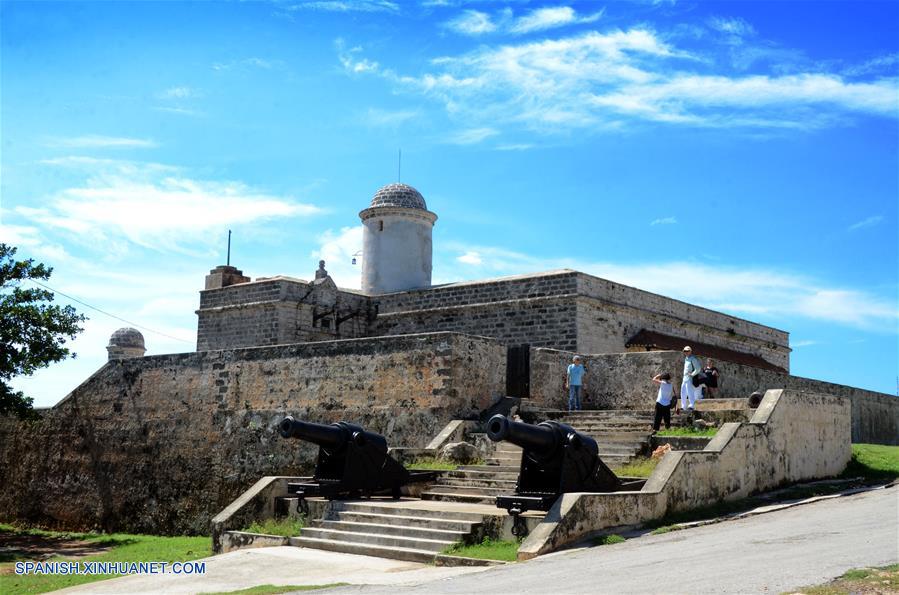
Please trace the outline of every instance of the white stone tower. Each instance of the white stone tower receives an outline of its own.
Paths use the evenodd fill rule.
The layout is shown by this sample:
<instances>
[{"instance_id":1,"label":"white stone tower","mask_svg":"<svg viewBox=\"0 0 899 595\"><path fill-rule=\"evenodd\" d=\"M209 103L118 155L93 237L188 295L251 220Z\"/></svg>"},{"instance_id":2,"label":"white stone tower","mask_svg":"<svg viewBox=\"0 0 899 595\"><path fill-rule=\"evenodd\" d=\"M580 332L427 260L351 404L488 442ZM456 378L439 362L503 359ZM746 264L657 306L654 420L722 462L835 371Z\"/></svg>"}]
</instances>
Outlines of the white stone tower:
<instances>
[{"instance_id":1,"label":"white stone tower","mask_svg":"<svg viewBox=\"0 0 899 595\"><path fill-rule=\"evenodd\" d=\"M430 286L432 270L432 228L438 216L428 210L424 198L417 190L405 184L393 183L382 187L374 196L369 207L359 213L363 224L362 291L368 294L379 294Z\"/></svg>"}]
</instances>

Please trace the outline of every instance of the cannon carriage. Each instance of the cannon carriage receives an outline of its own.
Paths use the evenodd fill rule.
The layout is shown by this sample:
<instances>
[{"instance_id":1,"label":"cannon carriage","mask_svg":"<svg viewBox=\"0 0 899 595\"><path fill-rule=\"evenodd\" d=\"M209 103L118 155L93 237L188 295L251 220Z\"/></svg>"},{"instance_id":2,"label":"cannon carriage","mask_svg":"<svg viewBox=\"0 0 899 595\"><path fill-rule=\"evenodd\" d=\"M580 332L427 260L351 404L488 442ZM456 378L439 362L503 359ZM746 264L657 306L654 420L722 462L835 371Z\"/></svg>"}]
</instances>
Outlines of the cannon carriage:
<instances>
[{"instance_id":1,"label":"cannon carriage","mask_svg":"<svg viewBox=\"0 0 899 595\"><path fill-rule=\"evenodd\" d=\"M598 446L593 438L580 433L570 426L554 421L545 421L535 425L514 421L502 415L495 415L487 422L487 436L494 442L506 440L522 448L521 464L515 494L496 496L497 506L516 516L529 510L548 511L561 494L571 492L611 492L621 489L622 484L619 479L598 456Z\"/></svg>"},{"instance_id":2,"label":"cannon carriage","mask_svg":"<svg viewBox=\"0 0 899 595\"><path fill-rule=\"evenodd\" d=\"M300 439L318 445L319 449L312 481L288 483L288 492L301 498L320 496L330 499L339 499L385 495L398 499L404 486L410 483L434 480L436 473L428 471L410 471L388 454L387 440L382 435L368 431L360 426L343 421L328 425L302 421L287 416L279 424L280 435L285 438Z\"/></svg>"}]
</instances>

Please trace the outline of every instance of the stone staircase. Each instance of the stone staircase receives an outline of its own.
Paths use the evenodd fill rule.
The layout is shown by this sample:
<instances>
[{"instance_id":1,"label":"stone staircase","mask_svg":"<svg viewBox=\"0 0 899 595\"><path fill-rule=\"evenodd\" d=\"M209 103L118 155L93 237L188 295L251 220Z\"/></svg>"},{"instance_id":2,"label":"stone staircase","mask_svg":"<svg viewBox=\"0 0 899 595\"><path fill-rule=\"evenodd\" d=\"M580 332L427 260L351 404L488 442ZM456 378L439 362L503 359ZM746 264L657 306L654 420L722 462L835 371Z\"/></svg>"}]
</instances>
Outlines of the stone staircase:
<instances>
[{"instance_id":1,"label":"stone staircase","mask_svg":"<svg viewBox=\"0 0 899 595\"><path fill-rule=\"evenodd\" d=\"M312 520L304 527L300 536L288 539L290 545L340 552L419 562L431 563L446 548L460 541L469 542L479 541L482 535L485 515L495 516L499 513L495 507L454 505L440 502L372 500L339 502L336 519Z\"/></svg>"},{"instance_id":2,"label":"stone staircase","mask_svg":"<svg viewBox=\"0 0 899 595\"><path fill-rule=\"evenodd\" d=\"M598 444L600 457L608 467L616 467L630 463L636 456L648 454L653 412L638 410L589 410L574 412L562 412L558 420L593 438Z\"/></svg>"},{"instance_id":3,"label":"stone staircase","mask_svg":"<svg viewBox=\"0 0 899 595\"><path fill-rule=\"evenodd\" d=\"M422 500L494 505L496 495L512 494L515 489L520 468L522 452L521 448L507 442L501 442L497 446L493 456L485 461L485 465L463 465L439 478L433 487L421 494Z\"/></svg>"}]
</instances>

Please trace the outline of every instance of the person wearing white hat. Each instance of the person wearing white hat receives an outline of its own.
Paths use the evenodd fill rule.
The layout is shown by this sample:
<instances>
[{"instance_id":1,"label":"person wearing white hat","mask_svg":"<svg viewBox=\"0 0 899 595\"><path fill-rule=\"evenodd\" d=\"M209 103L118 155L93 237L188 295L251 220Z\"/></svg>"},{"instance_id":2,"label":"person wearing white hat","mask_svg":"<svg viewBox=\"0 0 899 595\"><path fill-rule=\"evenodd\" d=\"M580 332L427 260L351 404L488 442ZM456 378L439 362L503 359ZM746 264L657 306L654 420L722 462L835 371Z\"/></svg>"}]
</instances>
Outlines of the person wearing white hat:
<instances>
[{"instance_id":1,"label":"person wearing white hat","mask_svg":"<svg viewBox=\"0 0 899 595\"><path fill-rule=\"evenodd\" d=\"M693 378L702 372L702 365L697 357L692 354L692 348L689 346L684 346L683 351L685 357L680 399L682 409L689 411L693 411L697 398L697 392L701 393L701 388L694 387L693 382Z\"/></svg>"}]
</instances>

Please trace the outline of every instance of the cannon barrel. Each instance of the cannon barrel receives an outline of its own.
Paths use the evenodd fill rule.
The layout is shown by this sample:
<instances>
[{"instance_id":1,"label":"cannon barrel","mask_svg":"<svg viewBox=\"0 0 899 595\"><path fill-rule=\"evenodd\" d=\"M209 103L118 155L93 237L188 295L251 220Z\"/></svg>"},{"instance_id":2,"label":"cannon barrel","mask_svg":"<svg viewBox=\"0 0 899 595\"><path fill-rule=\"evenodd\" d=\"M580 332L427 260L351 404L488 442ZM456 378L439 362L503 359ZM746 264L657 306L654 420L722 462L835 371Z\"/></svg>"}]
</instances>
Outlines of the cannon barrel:
<instances>
[{"instance_id":1,"label":"cannon barrel","mask_svg":"<svg viewBox=\"0 0 899 595\"><path fill-rule=\"evenodd\" d=\"M350 437L346 429L336 424L328 425L296 420L291 416L287 416L279 423L279 430L282 438L298 438L322 446L333 448L343 445Z\"/></svg>"},{"instance_id":2,"label":"cannon barrel","mask_svg":"<svg viewBox=\"0 0 899 595\"><path fill-rule=\"evenodd\" d=\"M558 435L555 429L549 424L542 424L534 425L513 421L503 415L496 414L487 423L487 434L490 439L495 442L506 440L524 449L546 452L553 451L557 445Z\"/></svg>"},{"instance_id":3,"label":"cannon barrel","mask_svg":"<svg viewBox=\"0 0 899 595\"><path fill-rule=\"evenodd\" d=\"M360 447L368 445L378 451L387 453L387 443L385 438L379 434L367 431L359 426L343 421L328 425L297 420L290 416L286 416L279 424L279 430L282 437L287 438L296 438L311 442L319 446L332 449L344 447L350 441Z\"/></svg>"}]
</instances>

